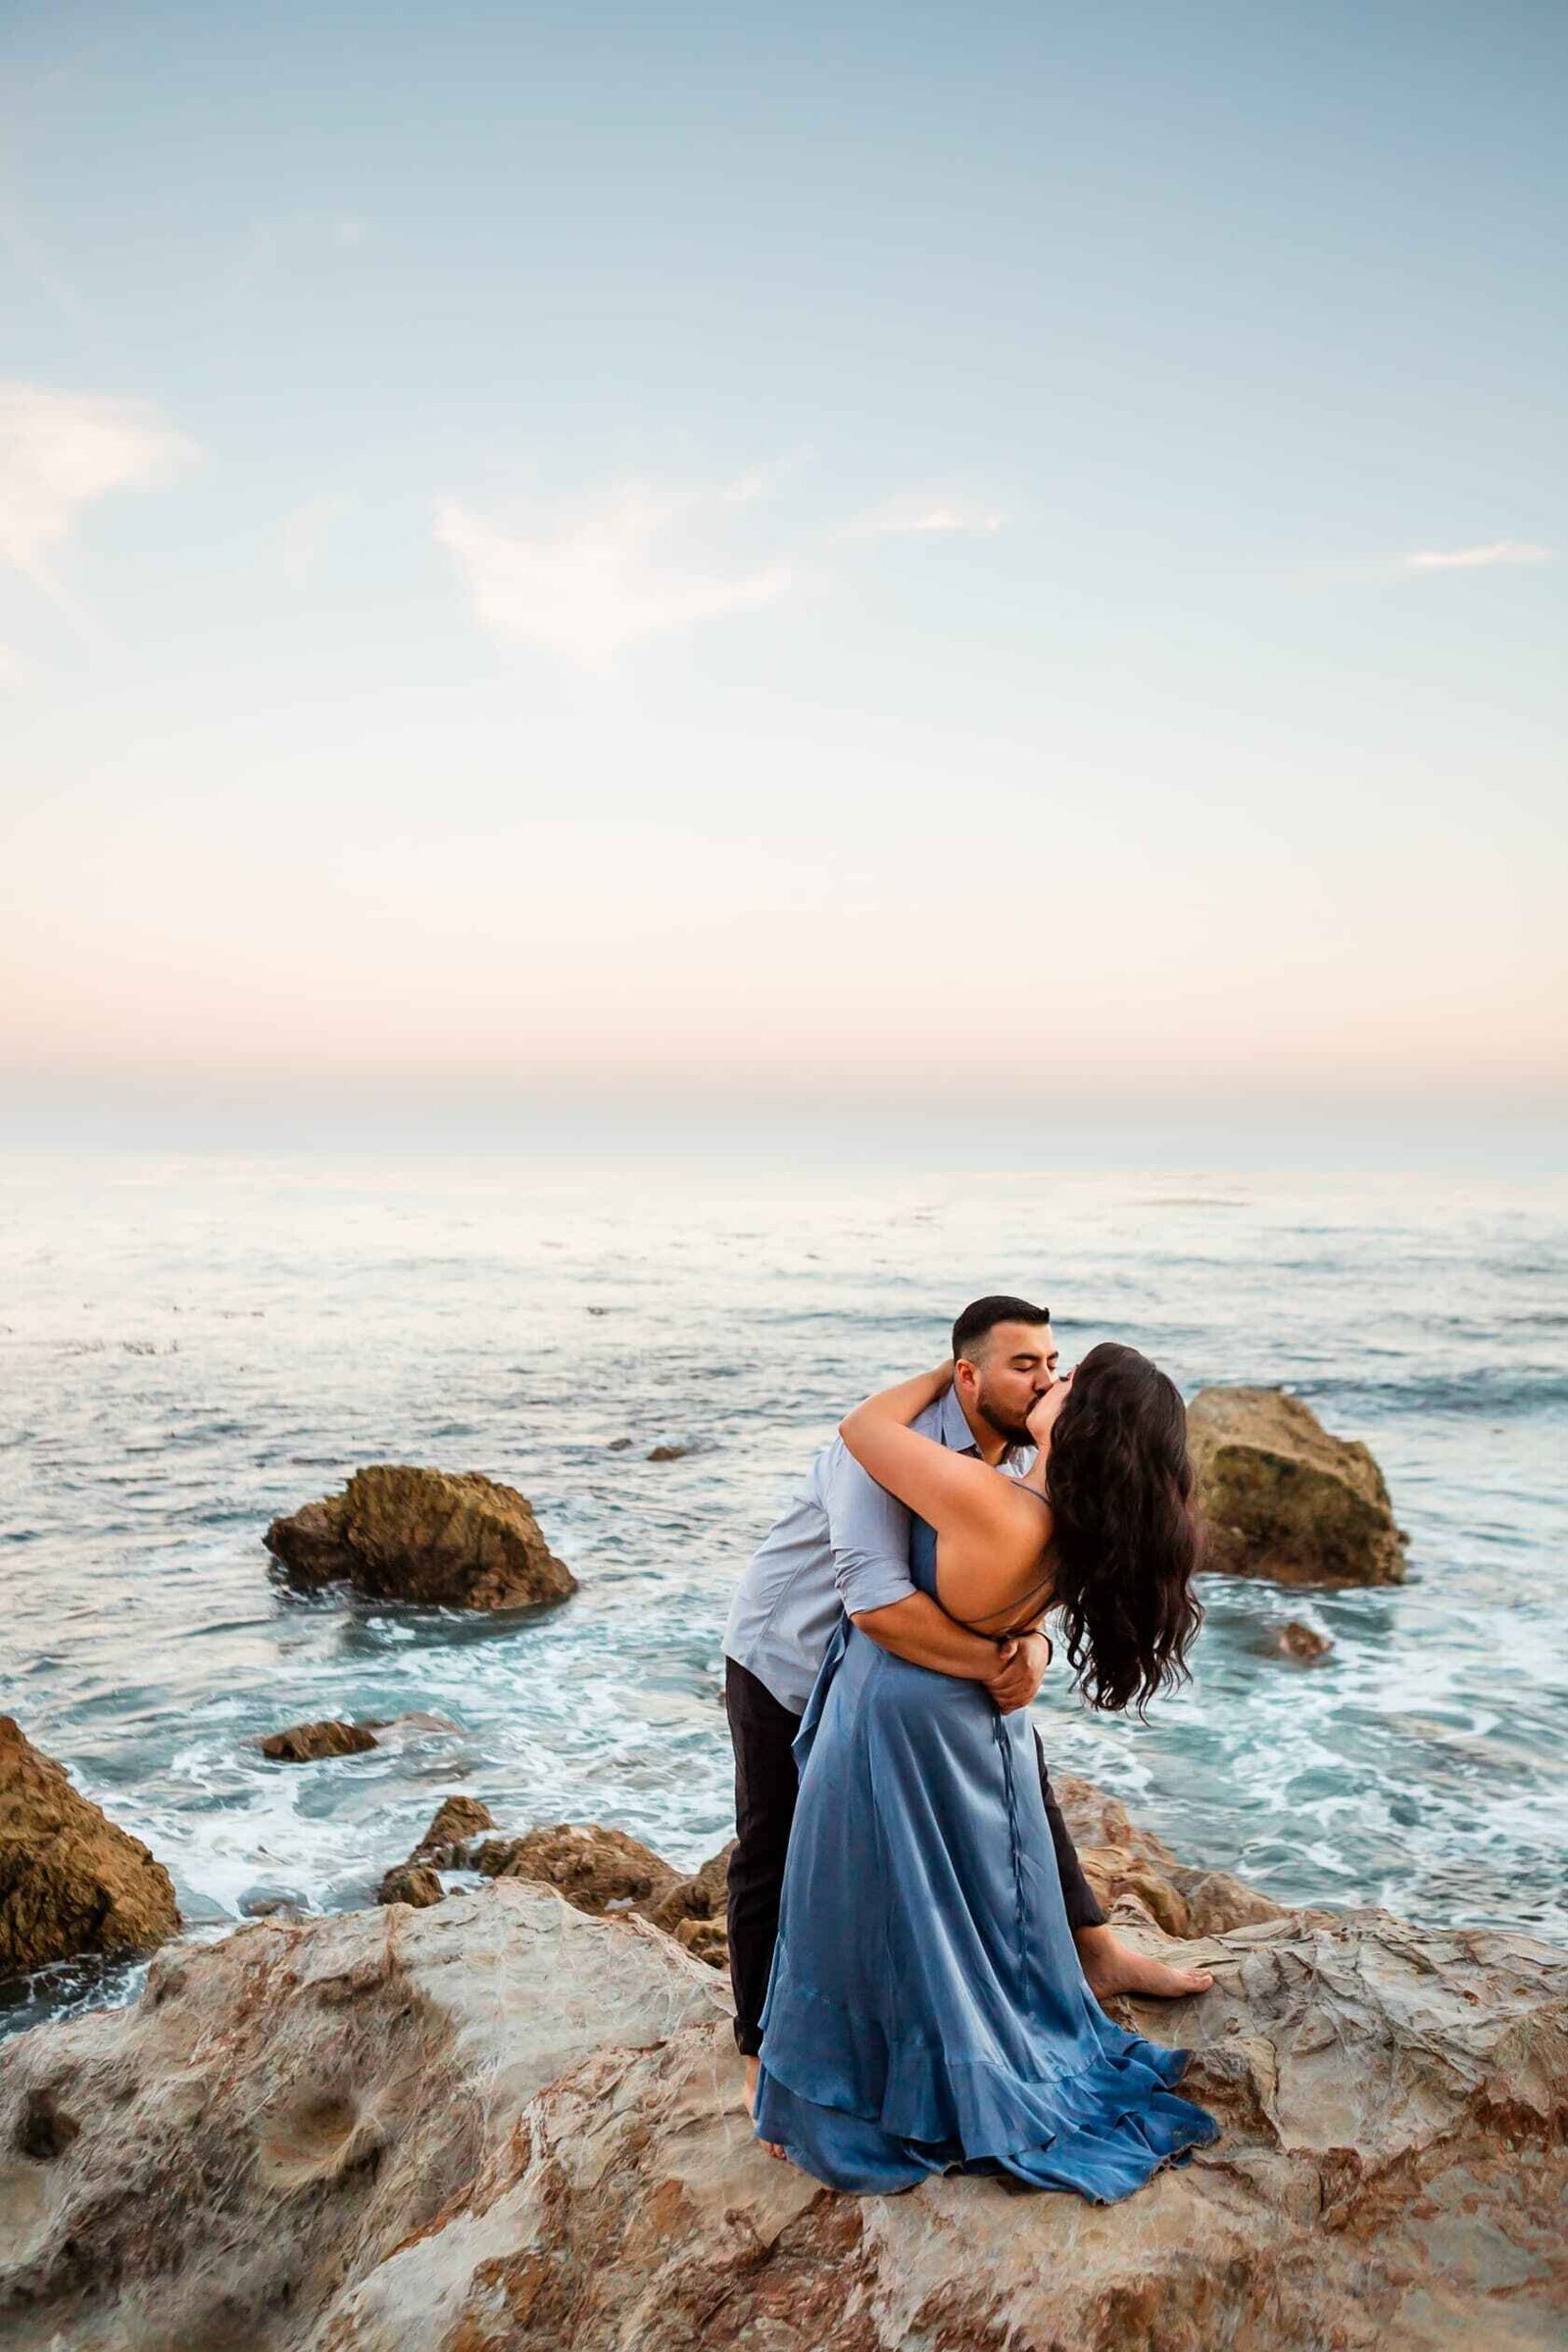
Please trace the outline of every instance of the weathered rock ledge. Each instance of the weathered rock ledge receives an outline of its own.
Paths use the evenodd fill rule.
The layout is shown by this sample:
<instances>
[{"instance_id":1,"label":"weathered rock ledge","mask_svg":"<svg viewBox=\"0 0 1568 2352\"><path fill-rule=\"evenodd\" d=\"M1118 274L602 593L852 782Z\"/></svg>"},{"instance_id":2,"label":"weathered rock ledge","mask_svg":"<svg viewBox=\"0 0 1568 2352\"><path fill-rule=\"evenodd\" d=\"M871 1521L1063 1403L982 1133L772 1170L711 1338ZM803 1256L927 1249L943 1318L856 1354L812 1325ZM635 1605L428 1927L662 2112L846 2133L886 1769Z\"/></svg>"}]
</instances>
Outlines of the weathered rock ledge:
<instances>
[{"instance_id":1,"label":"weathered rock ledge","mask_svg":"<svg viewBox=\"0 0 1568 2352\"><path fill-rule=\"evenodd\" d=\"M29 2352L1410 2352L1546 2345L1563 2291L1568 1958L1511 1934L1427 1934L1374 1911L1323 1923L1276 1918L1182 1948L1215 1970L1215 1990L1177 2009L1148 2003L1126 2013L1149 2034L1196 2048L1190 2086L1223 2121L1221 2142L1109 2209L954 2177L885 2201L833 2197L751 2141L721 1982L642 1918L589 1918L543 1886L508 1877L423 1912L402 1907L243 1929L216 1946L167 1950L136 2009L39 2028L13 2044L0 2074L0 2339Z\"/></svg>"}]
</instances>

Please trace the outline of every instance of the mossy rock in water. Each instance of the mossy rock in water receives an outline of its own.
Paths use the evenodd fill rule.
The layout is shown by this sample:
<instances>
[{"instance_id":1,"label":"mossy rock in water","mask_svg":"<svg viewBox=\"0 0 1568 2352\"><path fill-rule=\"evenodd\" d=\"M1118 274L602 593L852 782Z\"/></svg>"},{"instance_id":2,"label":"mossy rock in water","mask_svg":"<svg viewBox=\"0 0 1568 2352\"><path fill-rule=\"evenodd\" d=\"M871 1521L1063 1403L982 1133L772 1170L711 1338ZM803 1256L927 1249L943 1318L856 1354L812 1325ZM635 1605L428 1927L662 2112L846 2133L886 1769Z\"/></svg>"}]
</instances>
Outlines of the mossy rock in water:
<instances>
[{"instance_id":1,"label":"mossy rock in water","mask_svg":"<svg viewBox=\"0 0 1568 2352\"><path fill-rule=\"evenodd\" d=\"M1205 1527L1204 1566L1210 1570L1263 1578L1285 1585L1366 1586L1402 1582L1406 1538L1395 1524L1389 1494L1377 1463L1365 1445L1333 1437L1301 1400L1276 1388L1221 1388L1201 1391L1187 1410L1188 1431Z\"/></svg>"}]
</instances>

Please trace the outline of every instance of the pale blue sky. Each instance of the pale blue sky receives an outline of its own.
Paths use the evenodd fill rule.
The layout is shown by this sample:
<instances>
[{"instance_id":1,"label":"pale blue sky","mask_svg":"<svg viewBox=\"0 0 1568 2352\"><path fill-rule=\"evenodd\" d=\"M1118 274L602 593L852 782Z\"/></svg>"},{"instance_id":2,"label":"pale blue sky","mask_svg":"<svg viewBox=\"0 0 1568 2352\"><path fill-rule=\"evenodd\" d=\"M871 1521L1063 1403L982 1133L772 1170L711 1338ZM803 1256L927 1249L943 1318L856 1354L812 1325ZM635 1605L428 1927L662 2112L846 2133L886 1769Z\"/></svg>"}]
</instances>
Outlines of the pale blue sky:
<instances>
[{"instance_id":1,"label":"pale blue sky","mask_svg":"<svg viewBox=\"0 0 1568 2352\"><path fill-rule=\"evenodd\" d=\"M823 1150L877 1131L914 1152L971 1125L1005 1149L1081 1154L1096 1134L1187 1159L1236 1148L1549 1155L1562 1080L1563 15L1547 5L823 11L110 7L7 12L0 438L0 959L13 1132L214 1136L436 1126L443 1135L749 1131L779 1117Z\"/></svg>"}]
</instances>

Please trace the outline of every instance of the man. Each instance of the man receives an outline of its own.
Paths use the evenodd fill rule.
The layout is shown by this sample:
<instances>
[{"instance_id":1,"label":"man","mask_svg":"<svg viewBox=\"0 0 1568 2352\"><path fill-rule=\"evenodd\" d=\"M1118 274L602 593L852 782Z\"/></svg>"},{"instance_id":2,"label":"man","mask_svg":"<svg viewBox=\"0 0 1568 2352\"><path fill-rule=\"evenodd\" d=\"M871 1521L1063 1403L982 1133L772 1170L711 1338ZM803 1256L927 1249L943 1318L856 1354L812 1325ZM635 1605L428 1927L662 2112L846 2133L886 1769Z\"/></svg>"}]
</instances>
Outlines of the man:
<instances>
[{"instance_id":1,"label":"man","mask_svg":"<svg viewBox=\"0 0 1568 2352\"><path fill-rule=\"evenodd\" d=\"M909 1579L909 1512L870 1479L837 1439L816 1456L803 1486L747 1567L725 1628L726 1706L736 1757L737 1843L729 1865L727 1918L737 2043L747 2062L747 2105L754 2097L761 2038L760 2018L777 1934L780 1894L798 1780L790 1745L842 1609L880 1646L919 1666L983 1683L1004 1713L1030 1704L1043 1679L1050 1647L1041 1634L999 1642L958 1626ZM952 1334L953 1389L913 1424L923 1434L1002 1468L1023 1468L1018 1449L1030 1447L1027 1415L1056 1381L1058 1357L1048 1310L1002 1295L976 1300L959 1315ZM1206 1989L1210 1977L1145 1958L1114 1936L1085 1878L1054 1795L1037 1734L1040 1779L1068 1915L1086 1979L1099 1998L1126 1990L1173 1998Z\"/></svg>"}]
</instances>

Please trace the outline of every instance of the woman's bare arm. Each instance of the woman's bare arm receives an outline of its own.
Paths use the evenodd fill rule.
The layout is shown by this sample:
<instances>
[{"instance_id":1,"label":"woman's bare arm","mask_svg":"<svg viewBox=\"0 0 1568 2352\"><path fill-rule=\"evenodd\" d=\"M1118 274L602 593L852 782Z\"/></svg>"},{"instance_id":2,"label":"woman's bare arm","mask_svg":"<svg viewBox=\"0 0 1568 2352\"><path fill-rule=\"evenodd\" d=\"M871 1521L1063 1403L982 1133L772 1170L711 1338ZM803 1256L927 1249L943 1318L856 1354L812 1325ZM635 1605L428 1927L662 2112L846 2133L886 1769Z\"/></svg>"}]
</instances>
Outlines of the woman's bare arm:
<instances>
[{"instance_id":1,"label":"woman's bare arm","mask_svg":"<svg viewBox=\"0 0 1568 2352\"><path fill-rule=\"evenodd\" d=\"M976 1458L960 1454L908 1427L911 1421L942 1396L951 1382L952 1362L875 1395L852 1410L840 1425L840 1434L848 1449L873 1479L944 1536L995 1534L998 1523L997 1474Z\"/></svg>"},{"instance_id":2,"label":"woman's bare arm","mask_svg":"<svg viewBox=\"0 0 1568 2352\"><path fill-rule=\"evenodd\" d=\"M1018 1494L1013 1482L979 1459L957 1453L907 1426L945 1392L953 1371L950 1363L878 1394L853 1410L839 1426L847 1447L868 1474L935 1529L942 1544L938 1595L944 1611L972 1630L992 1635L1014 1631L1019 1605L1028 1605L1028 1618L1038 1618L1042 1593L1019 1581L1038 1565L1052 1535L1052 1513L1041 1497Z\"/></svg>"}]
</instances>

